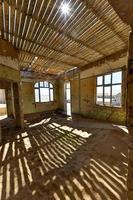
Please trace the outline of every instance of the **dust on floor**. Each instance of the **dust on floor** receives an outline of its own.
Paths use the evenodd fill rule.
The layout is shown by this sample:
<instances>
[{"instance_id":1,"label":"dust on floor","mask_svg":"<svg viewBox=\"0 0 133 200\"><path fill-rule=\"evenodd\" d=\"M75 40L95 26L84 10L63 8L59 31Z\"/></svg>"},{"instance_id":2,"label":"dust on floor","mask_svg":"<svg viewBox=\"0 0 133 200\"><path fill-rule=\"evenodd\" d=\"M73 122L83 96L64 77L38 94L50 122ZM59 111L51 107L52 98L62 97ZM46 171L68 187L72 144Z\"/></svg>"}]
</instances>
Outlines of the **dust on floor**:
<instances>
[{"instance_id":1,"label":"dust on floor","mask_svg":"<svg viewBox=\"0 0 133 200\"><path fill-rule=\"evenodd\" d=\"M125 127L115 125L82 118L72 120L61 116L53 116L46 119L43 119L35 123L29 123L29 127L28 127L22 131L9 131L3 143L0 147L0 199L3 200L83 200L127 200L127 192L126 182L128 162L128 144L129 136Z\"/></svg>"}]
</instances>

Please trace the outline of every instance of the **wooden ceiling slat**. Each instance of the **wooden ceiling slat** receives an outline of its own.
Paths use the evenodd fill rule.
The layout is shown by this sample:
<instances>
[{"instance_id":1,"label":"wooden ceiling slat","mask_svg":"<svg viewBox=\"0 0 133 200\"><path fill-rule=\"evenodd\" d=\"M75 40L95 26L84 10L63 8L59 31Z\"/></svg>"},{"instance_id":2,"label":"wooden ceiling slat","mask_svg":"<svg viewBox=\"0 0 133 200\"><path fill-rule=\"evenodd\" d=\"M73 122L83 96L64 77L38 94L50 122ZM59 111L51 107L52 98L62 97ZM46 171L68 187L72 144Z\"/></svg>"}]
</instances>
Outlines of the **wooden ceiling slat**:
<instances>
[{"instance_id":1,"label":"wooden ceiling slat","mask_svg":"<svg viewBox=\"0 0 133 200\"><path fill-rule=\"evenodd\" d=\"M17 0L15 0L14 14L13 25L13 30L12 28L13 36L13 44L15 47L15 41L14 34L16 33L16 29L17 17L17 8L16 10L17 4Z\"/></svg>"},{"instance_id":2,"label":"wooden ceiling slat","mask_svg":"<svg viewBox=\"0 0 133 200\"><path fill-rule=\"evenodd\" d=\"M51 24L52 23L56 17L58 12L59 12L60 8L59 6L58 8L55 12L53 17L52 13L53 13L55 8L58 1L59 0L55 0L55 1L51 10L47 18L47 23L49 20ZM64 0L61 2L64 3L66 1ZM51 21L50 19L51 17Z\"/></svg>"},{"instance_id":3,"label":"wooden ceiling slat","mask_svg":"<svg viewBox=\"0 0 133 200\"><path fill-rule=\"evenodd\" d=\"M63 51L52 48L51 48L46 45L42 45L38 43L33 43L33 41L27 40L25 40L26 41L24 42L29 41L29 43L31 43L35 45L37 45L37 44L43 47L45 47L49 49L52 49L53 50L64 54L67 55L77 58L78 58L77 56L73 56L73 55L66 53L63 52ZM24 40L24 38L18 37L21 39L19 40ZM80 59L86 61L88 61L81 58L78 59Z\"/></svg>"},{"instance_id":4,"label":"wooden ceiling slat","mask_svg":"<svg viewBox=\"0 0 133 200\"><path fill-rule=\"evenodd\" d=\"M47 26L50 30L55 32L59 34L59 35L63 35L71 40L83 45L87 47L88 48L90 48L89 45L87 45L81 41L70 35L65 32L60 30L60 29L57 28L52 26L52 25L45 22L43 22L43 20L39 18L39 19L35 17L32 16L32 17L27 14L26 15L27 17L32 18L32 21L34 21L34 26L33 24L32 30L30 34L30 37L32 37L34 30L35 32L35 27L39 24L37 23L41 23L43 26ZM21 21L23 14L25 14L25 12L21 12L20 14L19 23L20 25ZM20 26L19 24L18 31L18 36L20 32ZM93 50L97 52L97 51L94 47ZM102 54L101 52L98 53ZM92 50L92 47L91 48Z\"/></svg>"},{"instance_id":5,"label":"wooden ceiling slat","mask_svg":"<svg viewBox=\"0 0 133 200\"><path fill-rule=\"evenodd\" d=\"M2 33L4 33L3 36L4 39L6 39L6 32L5 34L6 30L6 25L5 12L5 7L4 0L2 0Z\"/></svg>"},{"instance_id":6,"label":"wooden ceiling slat","mask_svg":"<svg viewBox=\"0 0 133 200\"><path fill-rule=\"evenodd\" d=\"M68 70L74 67L81 67L85 65L90 64L109 55L127 48L128 34L130 27L123 23L110 5L107 0L68 0L69 5L71 10L69 15L64 16L61 12L61 5L65 0L14 0L2 0L1 9L1 22L0 26L2 37L12 43L14 47L20 49L19 63L22 68L28 67L30 64L37 71L44 72L48 71L52 73L62 72L63 71ZM33 61L36 55L38 56L38 60L32 64Z\"/></svg>"},{"instance_id":7,"label":"wooden ceiling slat","mask_svg":"<svg viewBox=\"0 0 133 200\"><path fill-rule=\"evenodd\" d=\"M118 35L118 36L125 44L125 39L124 41L122 34L121 36L120 32L117 32L113 27L113 23L112 22L108 20L108 22L106 16L103 15L102 17L101 13L102 12L100 12L93 7L89 2L88 0L86 5L87 5L89 9L91 7L92 12L104 23L107 27L117 35ZM102 11L104 11L103 9Z\"/></svg>"},{"instance_id":8,"label":"wooden ceiling slat","mask_svg":"<svg viewBox=\"0 0 133 200\"><path fill-rule=\"evenodd\" d=\"M31 52L25 51L27 52L24 51L19 51L25 53L25 54L28 53L27 54L36 56L40 58L41 58L52 61L57 62L64 65L69 66L71 66L70 64L65 62L63 62L54 58L55 59L48 57L47 57L43 55L43 56L39 54L36 54ZM72 66L73 67L78 67L76 66Z\"/></svg>"},{"instance_id":9,"label":"wooden ceiling slat","mask_svg":"<svg viewBox=\"0 0 133 200\"><path fill-rule=\"evenodd\" d=\"M63 27L62 27L65 21L66 23L67 19L67 16L64 17L62 13L61 14L61 9L58 9L58 13L59 17L58 15L56 19L55 17L55 21L52 20L51 24L54 24L55 28L56 26L60 29L61 27L63 30ZM79 12L76 14L80 13L79 7L76 8L75 6L78 1L79 0L75 0L72 4L71 1L72 0L70 0L67 2L68 4L71 3L71 8L72 12L74 9L76 13L78 9ZM71 22L70 23L71 19L72 18L74 13L71 13L69 19L69 25ZM60 6L65 2L63 1Z\"/></svg>"},{"instance_id":10,"label":"wooden ceiling slat","mask_svg":"<svg viewBox=\"0 0 133 200\"><path fill-rule=\"evenodd\" d=\"M61 21L59 27L63 29L65 29L65 27L66 25L71 23L73 18L75 18L73 17L77 18L77 16L81 13L83 8L82 7L82 3L79 3L79 0L76 1L75 0L73 5L71 5L71 9L72 11L70 17L69 17L66 19Z\"/></svg>"}]
</instances>

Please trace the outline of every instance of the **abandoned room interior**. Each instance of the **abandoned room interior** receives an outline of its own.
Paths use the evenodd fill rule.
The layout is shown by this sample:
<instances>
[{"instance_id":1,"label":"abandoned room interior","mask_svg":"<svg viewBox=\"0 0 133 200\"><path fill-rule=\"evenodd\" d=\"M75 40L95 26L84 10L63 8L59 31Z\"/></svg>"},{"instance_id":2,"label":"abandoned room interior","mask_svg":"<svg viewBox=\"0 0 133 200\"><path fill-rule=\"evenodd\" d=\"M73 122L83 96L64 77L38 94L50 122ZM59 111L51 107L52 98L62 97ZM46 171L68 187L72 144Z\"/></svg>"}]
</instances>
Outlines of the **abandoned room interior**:
<instances>
[{"instance_id":1,"label":"abandoned room interior","mask_svg":"<svg viewBox=\"0 0 133 200\"><path fill-rule=\"evenodd\" d=\"M129 200L133 200L133 78L133 0L92 0L1 0L0 3L0 200Z\"/></svg>"}]
</instances>

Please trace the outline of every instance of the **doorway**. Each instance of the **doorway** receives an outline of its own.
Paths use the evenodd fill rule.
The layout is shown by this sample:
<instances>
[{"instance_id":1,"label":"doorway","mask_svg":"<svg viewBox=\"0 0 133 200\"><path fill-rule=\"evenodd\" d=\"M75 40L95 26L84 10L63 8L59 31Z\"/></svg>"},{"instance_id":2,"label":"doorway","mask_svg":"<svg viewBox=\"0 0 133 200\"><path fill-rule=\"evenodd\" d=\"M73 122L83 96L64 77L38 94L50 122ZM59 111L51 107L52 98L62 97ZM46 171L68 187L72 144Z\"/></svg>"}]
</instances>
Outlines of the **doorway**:
<instances>
[{"instance_id":1,"label":"doorway","mask_svg":"<svg viewBox=\"0 0 133 200\"><path fill-rule=\"evenodd\" d=\"M66 82L65 85L65 113L69 116L71 116L71 87L70 82Z\"/></svg>"},{"instance_id":2,"label":"doorway","mask_svg":"<svg viewBox=\"0 0 133 200\"><path fill-rule=\"evenodd\" d=\"M3 118L7 118L7 111L6 98L6 94L5 89L0 89L0 120L5 119Z\"/></svg>"}]
</instances>

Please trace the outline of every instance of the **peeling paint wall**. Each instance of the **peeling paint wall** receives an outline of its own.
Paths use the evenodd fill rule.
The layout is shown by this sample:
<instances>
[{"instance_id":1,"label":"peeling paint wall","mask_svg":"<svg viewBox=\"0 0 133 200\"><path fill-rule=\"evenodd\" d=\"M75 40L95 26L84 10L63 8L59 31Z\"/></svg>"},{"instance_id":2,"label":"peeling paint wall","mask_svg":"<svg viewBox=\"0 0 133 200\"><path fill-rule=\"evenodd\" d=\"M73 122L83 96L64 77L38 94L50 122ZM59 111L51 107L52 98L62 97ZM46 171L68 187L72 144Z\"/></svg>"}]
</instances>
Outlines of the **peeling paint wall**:
<instances>
[{"instance_id":1,"label":"peeling paint wall","mask_svg":"<svg viewBox=\"0 0 133 200\"><path fill-rule=\"evenodd\" d=\"M18 53L19 53L17 49L16 49L7 41L0 38L0 64L19 71L18 57Z\"/></svg>"},{"instance_id":2,"label":"peeling paint wall","mask_svg":"<svg viewBox=\"0 0 133 200\"><path fill-rule=\"evenodd\" d=\"M0 80L0 89L5 89L6 102L6 106L7 114L9 117L12 116L14 116L14 108L13 97L13 93L12 82L8 81L10 82L3 80L4 81Z\"/></svg>"},{"instance_id":3,"label":"peeling paint wall","mask_svg":"<svg viewBox=\"0 0 133 200\"><path fill-rule=\"evenodd\" d=\"M35 103L34 96L34 84L33 82L29 82L29 83L24 82L22 85L22 92L23 100L24 114L28 114L41 112L48 111L56 110L58 107L58 98L59 100L58 95L58 85L56 82L54 85L54 102L42 103Z\"/></svg>"},{"instance_id":4,"label":"peeling paint wall","mask_svg":"<svg viewBox=\"0 0 133 200\"><path fill-rule=\"evenodd\" d=\"M18 63L18 50L17 50L8 42L4 40L0 39L0 81L4 81L6 83L8 82L10 86L9 88L5 88L6 90L6 94L7 112L8 116L13 116L15 119L15 123L17 127L23 127L23 107L21 95L21 82L20 71ZM1 89L1 84L0 87Z\"/></svg>"},{"instance_id":5,"label":"peeling paint wall","mask_svg":"<svg viewBox=\"0 0 133 200\"><path fill-rule=\"evenodd\" d=\"M72 113L81 114L88 117L101 120L109 121L115 123L121 124L125 124L126 118L126 107L125 103L126 89L125 91L126 86L125 79L123 81L123 104L122 108L107 107L103 106L96 105L96 74L98 75L110 72L114 69L110 70L109 70L102 68L102 70L97 70L97 74L95 70L95 77L94 75L94 71L92 75L92 68L90 72L89 70L80 73L80 79L75 76L70 80L71 82L72 109ZM64 81L60 81L60 108L63 109L64 95L63 96L64 90L63 91Z\"/></svg>"},{"instance_id":6,"label":"peeling paint wall","mask_svg":"<svg viewBox=\"0 0 133 200\"><path fill-rule=\"evenodd\" d=\"M72 106L72 113L80 113L80 80L79 73L78 75L74 77L74 78L71 82L71 92Z\"/></svg>"},{"instance_id":7,"label":"peeling paint wall","mask_svg":"<svg viewBox=\"0 0 133 200\"><path fill-rule=\"evenodd\" d=\"M5 80L17 82L20 81L20 72L17 70L12 69L8 67L1 65L0 66L0 79L4 79Z\"/></svg>"},{"instance_id":8,"label":"peeling paint wall","mask_svg":"<svg viewBox=\"0 0 133 200\"><path fill-rule=\"evenodd\" d=\"M122 108L107 107L105 106L96 105L96 77L88 77L90 78L82 79L80 82L81 94L80 99L81 97L81 114L87 116L88 116L95 119L104 120L116 123L123 124L125 123L126 117L126 112L124 103Z\"/></svg>"},{"instance_id":9,"label":"peeling paint wall","mask_svg":"<svg viewBox=\"0 0 133 200\"><path fill-rule=\"evenodd\" d=\"M20 83L20 73L19 71L6 66L0 65L0 89L2 89L2 88L6 90L6 96L7 112L8 116L15 116L14 111L13 95L12 88L12 83L15 82Z\"/></svg>"},{"instance_id":10,"label":"peeling paint wall","mask_svg":"<svg viewBox=\"0 0 133 200\"><path fill-rule=\"evenodd\" d=\"M59 108L62 110L64 110L64 81L63 80L59 80Z\"/></svg>"}]
</instances>

